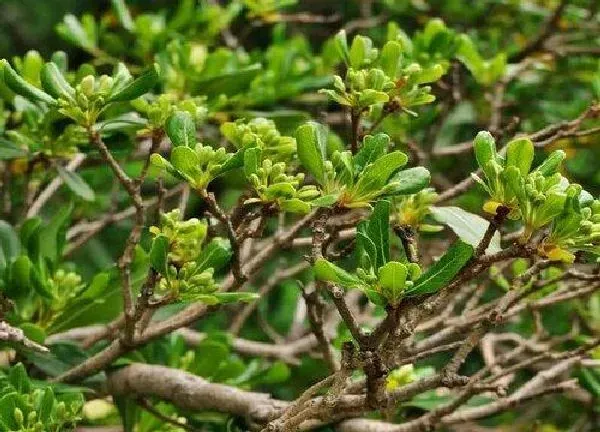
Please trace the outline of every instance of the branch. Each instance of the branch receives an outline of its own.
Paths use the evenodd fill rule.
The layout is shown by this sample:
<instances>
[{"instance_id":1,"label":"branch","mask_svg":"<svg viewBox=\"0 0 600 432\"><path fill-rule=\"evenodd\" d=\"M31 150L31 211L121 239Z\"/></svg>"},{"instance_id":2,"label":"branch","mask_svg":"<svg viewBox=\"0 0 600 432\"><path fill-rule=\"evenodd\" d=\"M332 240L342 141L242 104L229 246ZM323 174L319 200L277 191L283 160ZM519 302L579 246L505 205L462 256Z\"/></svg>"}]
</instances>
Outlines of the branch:
<instances>
[{"instance_id":1,"label":"branch","mask_svg":"<svg viewBox=\"0 0 600 432\"><path fill-rule=\"evenodd\" d=\"M48 348L33 341L26 337L24 333L21 329L13 327L4 321L0 321L0 341L5 342L13 343L36 351L43 352L49 352Z\"/></svg>"},{"instance_id":2,"label":"branch","mask_svg":"<svg viewBox=\"0 0 600 432\"><path fill-rule=\"evenodd\" d=\"M518 52L509 57L509 63L519 63L527 57L534 53L543 49L546 41L556 29L564 11L570 0L561 0L560 4L557 7L554 12L546 22L537 37L529 42Z\"/></svg>"}]
</instances>

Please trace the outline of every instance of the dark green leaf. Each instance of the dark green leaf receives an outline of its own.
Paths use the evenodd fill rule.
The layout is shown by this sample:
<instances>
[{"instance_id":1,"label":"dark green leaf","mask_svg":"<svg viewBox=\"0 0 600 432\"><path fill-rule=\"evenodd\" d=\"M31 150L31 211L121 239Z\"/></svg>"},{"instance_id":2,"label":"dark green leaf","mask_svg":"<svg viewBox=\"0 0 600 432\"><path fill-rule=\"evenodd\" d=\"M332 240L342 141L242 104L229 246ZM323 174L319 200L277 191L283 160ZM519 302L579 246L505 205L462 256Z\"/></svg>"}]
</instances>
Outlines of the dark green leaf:
<instances>
[{"instance_id":1,"label":"dark green leaf","mask_svg":"<svg viewBox=\"0 0 600 432\"><path fill-rule=\"evenodd\" d=\"M56 104L56 100L48 94L34 86L18 75L6 60L1 60L0 64L3 70L4 81L11 90L17 94L22 96L32 102L43 102L52 105Z\"/></svg>"},{"instance_id":2,"label":"dark green leaf","mask_svg":"<svg viewBox=\"0 0 600 432\"><path fill-rule=\"evenodd\" d=\"M435 293L452 281L454 278L472 257L474 250L472 246L461 241L457 241L451 246L443 256L416 280L414 286L406 291L406 295L412 296Z\"/></svg>"},{"instance_id":3,"label":"dark green leaf","mask_svg":"<svg viewBox=\"0 0 600 432\"><path fill-rule=\"evenodd\" d=\"M117 91L117 92L109 97L108 102L130 101L139 97L151 90L159 81L159 72L158 65L154 64L137 78Z\"/></svg>"}]
</instances>

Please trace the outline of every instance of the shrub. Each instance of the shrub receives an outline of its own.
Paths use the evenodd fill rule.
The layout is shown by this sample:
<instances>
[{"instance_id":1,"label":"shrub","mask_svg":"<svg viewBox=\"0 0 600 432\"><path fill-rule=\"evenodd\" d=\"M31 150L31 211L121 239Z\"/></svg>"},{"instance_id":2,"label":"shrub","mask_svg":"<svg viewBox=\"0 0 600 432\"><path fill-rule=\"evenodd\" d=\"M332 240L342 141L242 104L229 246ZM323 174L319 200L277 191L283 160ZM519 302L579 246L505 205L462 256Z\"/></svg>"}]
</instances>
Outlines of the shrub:
<instances>
[{"instance_id":1,"label":"shrub","mask_svg":"<svg viewBox=\"0 0 600 432\"><path fill-rule=\"evenodd\" d=\"M171 9L148 11L114 0L104 15L67 15L56 27L58 35L88 59L75 65L62 50L44 59L36 50L0 63L0 156L2 171L2 220L0 224L0 338L6 371L0 378L0 431L63 431L86 425L123 426L125 431L268 430L413 431L510 424L529 430L593 430L600 389L598 362L600 219L597 173L585 167L597 160L600 77L595 33L600 25L596 8L583 1L538 3L369 1L349 3L330 15L293 0L211 2L184 0Z\"/></svg>"}]
</instances>

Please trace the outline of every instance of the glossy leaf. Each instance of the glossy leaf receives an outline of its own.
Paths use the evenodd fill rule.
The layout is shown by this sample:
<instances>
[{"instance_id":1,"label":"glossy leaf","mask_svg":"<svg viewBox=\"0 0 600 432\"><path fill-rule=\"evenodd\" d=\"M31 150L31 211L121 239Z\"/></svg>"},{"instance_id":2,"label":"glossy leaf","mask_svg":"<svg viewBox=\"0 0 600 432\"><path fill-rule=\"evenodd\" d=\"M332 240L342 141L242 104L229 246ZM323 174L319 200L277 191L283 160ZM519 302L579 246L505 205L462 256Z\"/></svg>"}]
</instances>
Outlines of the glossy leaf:
<instances>
[{"instance_id":1,"label":"glossy leaf","mask_svg":"<svg viewBox=\"0 0 600 432\"><path fill-rule=\"evenodd\" d=\"M52 96L29 83L15 72L14 70L6 60L1 60L0 63L3 71L4 81L9 88L14 92L33 102L43 102L50 105L56 104L56 100Z\"/></svg>"},{"instance_id":2,"label":"glossy leaf","mask_svg":"<svg viewBox=\"0 0 600 432\"><path fill-rule=\"evenodd\" d=\"M108 98L108 102L116 102L129 101L138 98L152 89L159 81L159 72L158 65L154 64L137 78L120 89Z\"/></svg>"},{"instance_id":3,"label":"glossy leaf","mask_svg":"<svg viewBox=\"0 0 600 432\"><path fill-rule=\"evenodd\" d=\"M149 254L150 262L154 270L166 277L168 274L167 267L168 269L168 262L169 242L166 236L160 235L153 239L151 249Z\"/></svg>"},{"instance_id":4,"label":"glossy leaf","mask_svg":"<svg viewBox=\"0 0 600 432\"><path fill-rule=\"evenodd\" d=\"M392 176L389 181L389 185L386 189L386 194L395 196L398 195L407 195L414 194L429 186L431 178L430 171L423 167L419 166L399 171L399 172Z\"/></svg>"},{"instance_id":5,"label":"glossy leaf","mask_svg":"<svg viewBox=\"0 0 600 432\"><path fill-rule=\"evenodd\" d=\"M435 293L451 282L454 278L469 261L473 254L474 248L470 245L461 241L457 241L450 247L444 255L416 280L412 288L406 290L406 296L412 296Z\"/></svg>"},{"instance_id":6,"label":"glossy leaf","mask_svg":"<svg viewBox=\"0 0 600 432\"><path fill-rule=\"evenodd\" d=\"M165 129L167 134L174 146L184 146L192 148L196 145L196 124L190 113L186 111L178 111L167 119Z\"/></svg>"},{"instance_id":7,"label":"glossy leaf","mask_svg":"<svg viewBox=\"0 0 600 432\"><path fill-rule=\"evenodd\" d=\"M296 135L298 156L303 167L312 174L321 185L325 179L324 162L326 158L327 145L326 138L326 134L323 126L314 122L308 122L296 129Z\"/></svg>"},{"instance_id":8,"label":"glossy leaf","mask_svg":"<svg viewBox=\"0 0 600 432\"><path fill-rule=\"evenodd\" d=\"M508 143L506 157L506 166L513 166L517 167L523 176L527 175L529 173L534 156L534 146L530 139L523 138L518 138Z\"/></svg>"}]
</instances>

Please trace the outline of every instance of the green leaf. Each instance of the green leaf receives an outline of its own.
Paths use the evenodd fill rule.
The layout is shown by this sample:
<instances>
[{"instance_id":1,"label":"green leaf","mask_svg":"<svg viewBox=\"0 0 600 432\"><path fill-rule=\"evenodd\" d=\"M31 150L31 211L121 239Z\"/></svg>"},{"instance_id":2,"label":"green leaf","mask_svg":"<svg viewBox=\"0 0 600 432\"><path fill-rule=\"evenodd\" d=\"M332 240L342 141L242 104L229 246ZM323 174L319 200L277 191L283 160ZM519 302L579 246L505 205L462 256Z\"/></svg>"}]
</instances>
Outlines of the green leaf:
<instances>
[{"instance_id":1,"label":"green leaf","mask_svg":"<svg viewBox=\"0 0 600 432\"><path fill-rule=\"evenodd\" d=\"M111 0L112 6L118 19L120 23L126 30L130 31L134 31L134 23L128 8L124 0Z\"/></svg>"},{"instance_id":2,"label":"green leaf","mask_svg":"<svg viewBox=\"0 0 600 432\"><path fill-rule=\"evenodd\" d=\"M382 294L393 304L397 304L402 297L406 285L407 269L405 265L399 262L389 262L379 269L378 278Z\"/></svg>"},{"instance_id":3,"label":"green leaf","mask_svg":"<svg viewBox=\"0 0 600 432\"><path fill-rule=\"evenodd\" d=\"M229 72L202 80L194 83L197 93L203 95L210 97L215 97L221 95L232 96L240 93L247 89L253 81L262 70L262 64L256 63L233 72Z\"/></svg>"},{"instance_id":4,"label":"green leaf","mask_svg":"<svg viewBox=\"0 0 600 432\"><path fill-rule=\"evenodd\" d=\"M29 393L32 389L31 383L29 377L23 364L22 363L18 363L9 370L8 376L8 380L11 385L20 393L25 394Z\"/></svg>"},{"instance_id":5,"label":"green leaf","mask_svg":"<svg viewBox=\"0 0 600 432\"><path fill-rule=\"evenodd\" d=\"M476 248L481 241L490 223L478 215L468 212L458 207L431 207L432 216L439 222L443 223L449 226L462 241ZM496 232L492 238L489 246L485 252L489 254L498 253L501 249L500 240L500 233Z\"/></svg>"},{"instance_id":6,"label":"green leaf","mask_svg":"<svg viewBox=\"0 0 600 432\"><path fill-rule=\"evenodd\" d=\"M0 275L6 267L20 252L21 247L18 235L12 226L4 220L0 220Z\"/></svg>"},{"instance_id":7,"label":"green leaf","mask_svg":"<svg viewBox=\"0 0 600 432\"><path fill-rule=\"evenodd\" d=\"M295 213L305 214L310 212L311 208L310 204L297 198L291 198L293 199L288 199L280 201L280 206L281 210L286 212Z\"/></svg>"},{"instance_id":8,"label":"green leaf","mask_svg":"<svg viewBox=\"0 0 600 432\"><path fill-rule=\"evenodd\" d=\"M226 344L215 340L205 340L200 342L195 350L196 356L195 355L196 360L192 366L192 370L194 374L207 378L211 378L215 374L216 374L221 364L227 360L230 354L230 349Z\"/></svg>"},{"instance_id":9,"label":"green leaf","mask_svg":"<svg viewBox=\"0 0 600 432\"><path fill-rule=\"evenodd\" d=\"M244 150L244 174L248 177L253 174L256 174L260 166L261 162L262 150L257 147L252 148Z\"/></svg>"},{"instance_id":10,"label":"green leaf","mask_svg":"<svg viewBox=\"0 0 600 432\"><path fill-rule=\"evenodd\" d=\"M58 24L56 28L59 35L68 41L86 50L90 51L96 49L96 42L81 24L79 20L73 14L68 14L63 18L63 22Z\"/></svg>"},{"instance_id":11,"label":"green leaf","mask_svg":"<svg viewBox=\"0 0 600 432\"><path fill-rule=\"evenodd\" d=\"M370 135L364 136L363 143L359 151L353 158L354 171L358 173L362 172L365 167L374 162L382 156L384 155L390 141L389 135L381 133L374 136Z\"/></svg>"},{"instance_id":12,"label":"green leaf","mask_svg":"<svg viewBox=\"0 0 600 432\"><path fill-rule=\"evenodd\" d=\"M10 141L0 137L0 160L7 160L26 157L28 155L28 151L20 147Z\"/></svg>"},{"instance_id":13,"label":"green leaf","mask_svg":"<svg viewBox=\"0 0 600 432\"><path fill-rule=\"evenodd\" d=\"M246 303L254 301L260 298L259 294L251 292L216 292L211 295L217 299L219 303L224 304L239 302L246 302Z\"/></svg>"},{"instance_id":14,"label":"green leaf","mask_svg":"<svg viewBox=\"0 0 600 432\"><path fill-rule=\"evenodd\" d=\"M376 247L377 253L377 257L371 257L372 261L375 265L375 269L379 268L389 261L389 234L390 202L385 200L381 200L375 205L372 213L367 221L366 228L366 234Z\"/></svg>"},{"instance_id":15,"label":"green leaf","mask_svg":"<svg viewBox=\"0 0 600 432\"><path fill-rule=\"evenodd\" d=\"M395 78L399 68L402 55L402 46L399 42L395 41L388 41L383 47L379 58L379 62L384 72L389 78L393 79Z\"/></svg>"},{"instance_id":16,"label":"green leaf","mask_svg":"<svg viewBox=\"0 0 600 432\"><path fill-rule=\"evenodd\" d=\"M386 188L386 195L396 196L397 195L404 195L415 194L430 185L431 175L429 171L423 167L419 166L400 171L391 177L389 181L389 185Z\"/></svg>"},{"instance_id":17,"label":"green leaf","mask_svg":"<svg viewBox=\"0 0 600 432\"><path fill-rule=\"evenodd\" d=\"M63 251L66 241L66 234L71 214L74 208L73 203L69 203L60 207L44 228L39 231L40 254L46 261L55 265L62 256Z\"/></svg>"},{"instance_id":18,"label":"green leaf","mask_svg":"<svg viewBox=\"0 0 600 432\"><path fill-rule=\"evenodd\" d=\"M62 98L74 102L75 94L75 90L67 81L57 66L54 62L49 62L44 64L41 70L40 77L42 86L46 92L55 98Z\"/></svg>"},{"instance_id":19,"label":"green leaf","mask_svg":"<svg viewBox=\"0 0 600 432\"><path fill-rule=\"evenodd\" d=\"M403 166L405 165L408 159L406 155L398 150L387 154L381 157L364 169L356 184L356 196L359 197L381 191L386 185L390 177Z\"/></svg>"},{"instance_id":20,"label":"green leaf","mask_svg":"<svg viewBox=\"0 0 600 432\"><path fill-rule=\"evenodd\" d=\"M347 37L346 33L344 29L342 29L335 35L334 40L335 46L340 56L345 63L348 64L350 63L350 54L348 45L347 41Z\"/></svg>"},{"instance_id":21,"label":"green leaf","mask_svg":"<svg viewBox=\"0 0 600 432\"><path fill-rule=\"evenodd\" d=\"M532 141L526 138L517 138L508 143L506 157L506 166L513 166L517 167L523 176L527 175L530 170L534 155L534 147Z\"/></svg>"},{"instance_id":22,"label":"green leaf","mask_svg":"<svg viewBox=\"0 0 600 432\"><path fill-rule=\"evenodd\" d=\"M192 148L195 146L197 140L196 135L196 124L190 113L186 111L177 111L167 119L165 129L167 134L174 146L184 146Z\"/></svg>"},{"instance_id":23,"label":"green leaf","mask_svg":"<svg viewBox=\"0 0 600 432\"><path fill-rule=\"evenodd\" d=\"M220 270L228 264L231 258L232 253L229 241L223 238L217 237L207 244L200 253L197 259L198 269L199 272L206 270L208 268L212 268L216 271Z\"/></svg>"},{"instance_id":24,"label":"green leaf","mask_svg":"<svg viewBox=\"0 0 600 432\"><path fill-rule=\"evenodd\" d=\"M309 203L314 207L329 207L333 205L337 202L339 198L339 194L328 194L317 198Z\"/></svg>"},{"instance_id":25,"label":"green leaf","mask_svg":"<svg viewBox=\"0 0 600 432\"><path fill-rule=\"evenodd\" d=\"M117 407L122 424L123 428L123 432L133 432L136 425L141 412L139 406L134 399L122 396L117 396L113 398L113 399Z\"/></svg>"},{"instance_id":26,"label":"green leaf","mask_svg":"<svg viewBox=\"0 0 600 432\"><path fill-rule=\"evenodd\" d=\"M472 246L459 240L453 244L443 256L416 280L412 288L406 290L406 295L412 296L435 293L451 282L454 278L469 261L473 255L474 249Z\"/></svg>"},{"instance_id":27,"label":"green leaf","mask_svg":"<svg viewBox=\"0 0 600 432\"><path fill-rule=\"evenodd\" d=\"M50 386L46 387L42 396L39 401L39 405L36 410L38 414L38 420L45 424L49 424L51 416L55 401L55 394Z\"/></svg>"},{"instance_id":28,"label":"green leaf","mask_svg":"<svg viewBox=\"0 0 600 432\"><path fill-rule=\"evenodd\" d=\"M138 98L152 89L159 81L159 69L157 64L154 64L137 78L110 96L107 102L112 102L129 101Z\"/></svg>"},{"instance_id":29,"label":"green leaf","mask_svg":"<svg viewBox=\"0 0 600 432\"><path fill-rule=\"evenodd\" d=\"M325 180L324 161L326 160L327 148L327 140L325 128L321 125L315 122L308 122L296 129L297 150L300 161L303 167L314 176L318 183L323 184Z\"/></svg>"},{"instance_id":30,"label":"green leaf","mask_svg":"<svg viewBox=\"0 0 600 432\"><path fill-rule=\"evenodd\" d=\"M331 282L339 284L345 288L362 288L364 285L360 279L352 275L343 269L323 258L318 258L313 267L315 272L315 276L318 280Z\"/></svg>"},{"instance_id":31,"label":"green leaf","mask_svg":"<svg viewBox=\"0 0 600 432\"><path fill-rule=\"evenodd\" d=\"M70 171L59 165L57 165L56 167L60 177L69 188L77 195L83 199L87 201L95 201L95 193L91 188L76 172Z\"/></svg>"},{"instance_id":32,"label":"green leaf","mask_svg":"<svg viewBox=\"0 0 600 432\"><path fill-rule=\"evenodd\" d=\"M359 69L369 58L372 48L372 41L367 37L359 35L354 37L351 45L349 53L349 66L355 69Z\"/></svg>"},{"instance_id":33,"label":"green leaf","mask_svg":"<svg viewBox=\"0 0 600 432\"><path fill-rule=\"evenodd\" d=\"M24 255L20 255L11 265L11 286L6 289L9 294L13 293L18 296L28 293L31 281L31 270L32 264L28 256Z\"/></svg>"},{"instance_id":34,"label":"green leaf","mask_svg":"<svg viewBox=\"0 0 600 432\"><path fill-rule=\"evenodd\" d=\"M159 273L166 277L167 277L168 273L168 262L169 242L167 236L159 235L153 239L151 249L149 254L150 262L153 268Z\"/></svg>"},{"instance_id":35,"label":"green leaf","mask_svg":"<svg viewBox=\"0 0 600 432\"><path fill-rule=\"evenodd\" d=\"M188 147L183 146L179 146L174 148L171 153L171 162L175 169L179 171L183 174L193 179L199 168L200 162L198 155L195 150Z\"/></svg>"},{"instance_id":36,"label":"green leaf","mask_svg":"<svg viewBox=\"0 0 600 432\"><path fill-rule=\"evenodd\" d=\"M477 134L473 144L476 159L480 168L482 168L487 176L486 168L491 161L497 161L498 157L496 149L496 145L494 137L487 131L482 131Z\"/></svg>"},{"instance_id":37,"label":"green leaf","mask_svg":"<svg viewBox=\"0 0 600 432\"><path fill-rule=\"evenodd\" d=\"M545 176L549 176L557 172L562 162L566 158L566 153L562 150L554 150L544 161L541 165L537 167L535 171L539 171L541 173Z\"/></svg>"},{"instance_id":38,"label":"green leaf","mask_svg":"<svg viewBox=\"0 0 600 432\"><path fill-rule=\"evenodd\" d=\"M56 100L51 96L28 82L20 76L14 70L6 60L1 60L0 64L3 70L4 81L11 90L17 94L22 96L32 102L43 102L52 105L56 104Z\"/></svg>"}]
</instances>

